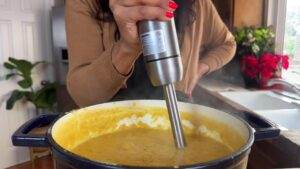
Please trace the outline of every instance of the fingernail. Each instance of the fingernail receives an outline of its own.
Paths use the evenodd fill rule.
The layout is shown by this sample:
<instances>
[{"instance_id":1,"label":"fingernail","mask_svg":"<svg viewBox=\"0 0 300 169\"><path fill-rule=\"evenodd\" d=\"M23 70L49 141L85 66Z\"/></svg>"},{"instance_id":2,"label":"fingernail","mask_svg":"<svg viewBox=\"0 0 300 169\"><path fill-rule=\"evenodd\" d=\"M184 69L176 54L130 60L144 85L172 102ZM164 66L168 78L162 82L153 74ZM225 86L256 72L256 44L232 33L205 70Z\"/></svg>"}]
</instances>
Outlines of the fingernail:
<instances>
[{"instance_id":1,"label":"fingernail","mask_svg":"<svg viewBox=\"0 0 300 169\"><path fill-rule=\"evenodd\" d=\"M177 9L178 7L177 3L176 3L173 1L169 1L169 2L168 6L173 9Z\"/></svg>"},{"instance_id":2,"label":"fingernail","mask_svg":"<svg viewBox=\"0 0 300 169\"><path fill-rule=\"evenodd\" d=\"M166 17L171 18L175 17L173 16L175 15L171 12L166 12Z\"/></svg>"}]
</instances>

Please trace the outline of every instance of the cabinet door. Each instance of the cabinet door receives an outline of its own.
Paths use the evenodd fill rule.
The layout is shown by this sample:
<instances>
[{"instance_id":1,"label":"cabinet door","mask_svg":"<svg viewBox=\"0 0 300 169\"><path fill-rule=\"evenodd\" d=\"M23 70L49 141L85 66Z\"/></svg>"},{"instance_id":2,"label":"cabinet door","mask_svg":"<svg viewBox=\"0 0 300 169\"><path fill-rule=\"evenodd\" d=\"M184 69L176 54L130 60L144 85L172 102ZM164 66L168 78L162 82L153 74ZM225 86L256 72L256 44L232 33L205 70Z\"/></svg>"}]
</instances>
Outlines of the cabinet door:
<instances>
[{"instance_id":1,"label":"cabinet door","mask_svg":"<svg viewBox=\"0 0 300 169\"><path fill-rule=\"evenodd\" d=\"M231 31L233 29L234 13L234 0L212 0L220 15L225 24L226 24Z\"/></svg>"}]
</instances>

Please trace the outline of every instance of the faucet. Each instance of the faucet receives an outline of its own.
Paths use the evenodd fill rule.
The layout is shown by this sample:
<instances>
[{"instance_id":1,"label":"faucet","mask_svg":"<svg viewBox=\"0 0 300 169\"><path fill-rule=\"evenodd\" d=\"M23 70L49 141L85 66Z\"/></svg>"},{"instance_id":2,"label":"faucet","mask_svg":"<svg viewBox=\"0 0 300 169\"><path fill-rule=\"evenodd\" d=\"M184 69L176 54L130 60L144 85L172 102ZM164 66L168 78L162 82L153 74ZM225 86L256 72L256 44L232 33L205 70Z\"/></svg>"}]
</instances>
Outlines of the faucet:
<instances>
[{"instance_id":1,"label":"faucet","mask_svg":"<svg viewBox=\"0 0 300 169\"><path fill-rule=\"evenodd\" d=\"M292 85L292 84L288 82L283 80L284 79L277 78L273 78L275 79L271 79L267 82L266 86L269 87L273 86L274 85L278 84L282 85L286 87L296 94L296 95L300 96L300 89L294 85Z\"/></svg>"}]
</instances>

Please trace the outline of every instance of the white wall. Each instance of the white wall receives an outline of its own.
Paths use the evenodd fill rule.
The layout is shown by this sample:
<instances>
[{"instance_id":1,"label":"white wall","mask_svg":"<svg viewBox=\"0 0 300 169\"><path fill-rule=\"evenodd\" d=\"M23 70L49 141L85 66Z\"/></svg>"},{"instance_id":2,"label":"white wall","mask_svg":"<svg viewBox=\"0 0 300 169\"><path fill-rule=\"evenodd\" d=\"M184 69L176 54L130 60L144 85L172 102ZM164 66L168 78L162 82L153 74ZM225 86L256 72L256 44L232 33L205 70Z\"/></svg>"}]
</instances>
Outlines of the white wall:
<instances>
[{"instance_id":1,"label":"white wall","mask_svg":"<svg viewBox=\"0 0 300 169\"><path fill-rule=\"evenodd\" d=\"M55 0L0 0L0 153L0 169L29 160L29 154L27 148L14 147L11 143L10 137L15 130L22 124L34 116L32 105L18 103L12 112L5 109L6 103L5 103L9 93L18 86L15 85L16 80L6 81L2 78L5 73L5 70L2 65L9 57L21 58L33 61L39 61L43 60L52 63L52 58L50 15L51 6L55 4ZM41 68L35 71L34 76L35 80L38 82L43 79L52 79L53 74L50 66L46 68Z\"/></svg>"}]
</instances>

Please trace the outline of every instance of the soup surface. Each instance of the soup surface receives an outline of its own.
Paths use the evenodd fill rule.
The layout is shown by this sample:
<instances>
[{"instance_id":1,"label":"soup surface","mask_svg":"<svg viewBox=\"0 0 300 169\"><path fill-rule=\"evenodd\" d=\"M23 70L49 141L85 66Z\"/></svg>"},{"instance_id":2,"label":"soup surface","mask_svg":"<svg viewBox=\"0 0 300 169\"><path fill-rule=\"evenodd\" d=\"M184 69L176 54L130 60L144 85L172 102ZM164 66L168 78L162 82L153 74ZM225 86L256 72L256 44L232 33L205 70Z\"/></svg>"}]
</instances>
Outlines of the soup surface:
<instances>
[{"instance_id":1,"label":"soup surface","mask_svg":"<svg viewBox=\"0 0 300 169\"><path fill-rule=\"evenodd\" d=\"M166 131L157 129L132 128L129 129L104 135L87 141L74 148L73 152L75 153L93 160L110 163L139 166L168 166L194 164L201 162L205 162L222 157L233 152L230 148L223 144L218 142L211 138L206 137L199 134L190 134L186 136L188 146L183 150L177 150L174 145L171 130Z\"/></svg>"},{"instance_id":2,"label":"soup surface","mask_svg":"<svg viewBox=\"0 0 300 169\"><path fill-rule=\"evenodd\" d=\"M237 126L230 126L202 114L197 112L188 112L190 113L181 112L182 122L187 143L187 147L183 150L177 150L174 144L168 116L167 110L159 107L148 107L136 105L129 107L120 107L101 109L86 109L78 110L65 116L57 122L52 129L52 133L55 140L60 146L72 152L88 159L104 163L113 164L118 164L130 166L148 166L150 167L191 165L197 163L206 162L220 158L229 155L233 152L238 150L241 146L245 144L245 139L233 128Z\"/></svg>"}]
</instances>

